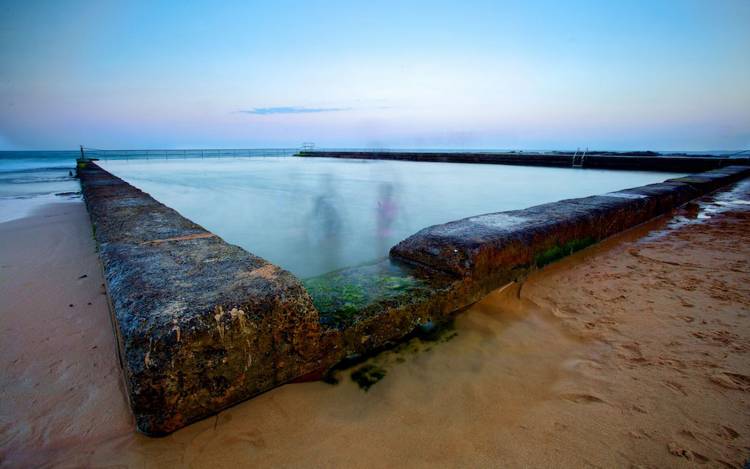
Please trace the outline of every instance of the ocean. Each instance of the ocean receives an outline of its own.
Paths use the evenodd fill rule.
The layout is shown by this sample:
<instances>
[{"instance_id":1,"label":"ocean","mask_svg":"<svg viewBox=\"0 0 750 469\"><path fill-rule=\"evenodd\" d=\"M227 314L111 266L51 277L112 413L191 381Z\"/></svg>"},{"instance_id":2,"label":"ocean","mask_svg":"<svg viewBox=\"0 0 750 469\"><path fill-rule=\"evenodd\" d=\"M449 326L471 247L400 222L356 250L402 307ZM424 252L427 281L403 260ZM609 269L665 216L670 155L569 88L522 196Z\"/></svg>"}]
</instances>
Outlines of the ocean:
<instances>
[{"instance_id":1,"label":"ocean","mask_svg":"<svg viewBox=\"0 0 750 469\"><path fill-rule=\"evenodd\" d=\"M73 177L75 170L75 160L80 152L70 151L26 151L24 152L0 152L0 223L28 216L36 207L52 202L64 202L80 199L80 186L77 180Z\"/></svg>"}]
</instances>

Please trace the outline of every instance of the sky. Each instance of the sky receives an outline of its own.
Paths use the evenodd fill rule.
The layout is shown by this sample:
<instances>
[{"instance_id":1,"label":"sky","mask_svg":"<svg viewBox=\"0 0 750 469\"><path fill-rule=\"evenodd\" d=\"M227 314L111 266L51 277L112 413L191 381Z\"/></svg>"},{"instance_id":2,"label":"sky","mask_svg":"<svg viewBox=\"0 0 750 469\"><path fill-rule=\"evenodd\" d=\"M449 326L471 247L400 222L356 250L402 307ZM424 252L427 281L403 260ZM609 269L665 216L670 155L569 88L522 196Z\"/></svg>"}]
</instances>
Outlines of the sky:
<instances>
[{"instance_id":1,"label":"sky","mask_svg":"<svg viewBox=\"0 0 750 469\"><path fill-rule=\"evenodd\" d=\"M75 149L79 145L103 149L296 147L311 141L318 147L504 149L716 150L750 149L750 0L491 1L237 1L56 1L0 0L0 150Z\"/></svg>"}]
</instances>

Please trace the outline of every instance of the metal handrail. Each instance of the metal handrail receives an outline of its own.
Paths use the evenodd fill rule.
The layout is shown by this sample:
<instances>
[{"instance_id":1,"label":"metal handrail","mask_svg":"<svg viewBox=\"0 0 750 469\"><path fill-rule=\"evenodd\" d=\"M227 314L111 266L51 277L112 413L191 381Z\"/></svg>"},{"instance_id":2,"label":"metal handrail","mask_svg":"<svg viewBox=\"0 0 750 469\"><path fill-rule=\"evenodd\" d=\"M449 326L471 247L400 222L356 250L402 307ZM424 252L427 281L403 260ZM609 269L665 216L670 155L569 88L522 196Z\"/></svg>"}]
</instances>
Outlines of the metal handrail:
<instances>
[{"instance_id":1,"label":"metal handrail","mask_svg":"<svg viewBox=\"0 0 750 469\"><path fill-rule=\"evenodd\" d=\"M154 159L175 159L251 157L268 157L291 156L299 150L293 148L268 148L236 149L140 149L121 150L98 149L81 146L81 157L85 159Z\"/></svg>"},{"instance_id":2,"label":"metal handrail","mask_svg":"<svg viewBox=\"0 0 750 469\"><path fill-rule=\"evenodd\" d=\"M572 158L572 167L575 168L582 168L584 163L585 157L588 151L588 147L579 155L580 148L577 148Z\"/></svg>"}]
</instances>

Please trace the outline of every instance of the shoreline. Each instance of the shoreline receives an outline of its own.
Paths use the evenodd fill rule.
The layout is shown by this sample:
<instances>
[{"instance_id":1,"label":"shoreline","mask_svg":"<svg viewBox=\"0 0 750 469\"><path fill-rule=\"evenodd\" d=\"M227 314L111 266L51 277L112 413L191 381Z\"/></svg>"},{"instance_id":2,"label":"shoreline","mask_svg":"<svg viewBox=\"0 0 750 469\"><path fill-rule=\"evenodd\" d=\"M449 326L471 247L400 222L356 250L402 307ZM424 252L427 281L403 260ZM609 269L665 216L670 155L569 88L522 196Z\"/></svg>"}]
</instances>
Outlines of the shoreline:
<instances>
[{"instance_id":1,"label":"shoreline","mask_svg":"<svg viewBox=\"0 0 750 469\"><path fill-rule=\"evenodd\" d=\"M20 196L14 197L0 197L0 223L4 223L31 217L33 217L36 211L42 210L49 205L61 203L72 203L81 202L80 194L52 194L24 197Z\"/></svg>"},{"instance_id":2,"label":"shoreline","mask_svg":"<svg viewBox=\"0 0 750 469\"><path fill-rule=\"evenodd\" d=\"M690 204L670 218L661 218L608 240L534 274L519 290L494 293L456 319L456 338L440 343L416 343L370 360L387 371L385 378L363 393L344 371L337 386L317 382L282 386L156 441L136 434L128 410L88 218L83 204L44 209L31 217L0 224L2 267L2 332L10 339L2 342L3 371L2 438L0 453L8 466L125 464L150 467L193 464L226 467L240 463L288 466L490 464L525 465L680 466L687 461L742 466L750 440L750 411L746 399L750 373L745 355L750 348L747 259L750 253L742 241L750 225L747 204L727 205L726 190L708 198L723 204ZM733 199L750 200L750 183L746 180L727 189L742 188ZM32 395L33 411L23 413Z\"/></svg>"}]
</instances>

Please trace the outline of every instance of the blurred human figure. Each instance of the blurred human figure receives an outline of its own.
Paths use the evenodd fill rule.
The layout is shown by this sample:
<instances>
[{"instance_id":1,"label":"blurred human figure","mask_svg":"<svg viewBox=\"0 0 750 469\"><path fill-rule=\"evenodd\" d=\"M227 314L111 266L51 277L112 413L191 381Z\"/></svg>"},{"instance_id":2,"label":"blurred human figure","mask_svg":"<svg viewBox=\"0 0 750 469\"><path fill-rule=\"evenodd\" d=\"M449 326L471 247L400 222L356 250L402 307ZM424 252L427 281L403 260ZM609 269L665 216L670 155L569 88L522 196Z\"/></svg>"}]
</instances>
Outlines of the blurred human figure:
<instances>
[{"instance_id":1,"label":"blurred human figure","mask_svg":"<svg viewBox=\"0 0 750 469\"><path fill-rule=\"evenodd\" d=\"M376 210L376 235L378 242L379 255L387 254L393 234L393 227L398 215L398 204L393 194L394 190L392 183L381 183L378 188L378 200Z\"/></svg>"},{"instance_id":2,"label":"blurred human figure","mask_svg":"<svg viewBox=\"0 0 750 469\"><path fill-rule=\"evenodd\" d=\"M339 267L339 261L341 246L341 232L343 225L342 220L336 205L337 196L330 174L325 174L319 185L318 192L313 204L313 208L308 219L308 234L311 239L310 248L320 250L323 254L321 262L323 270L333 270Z\"/></svg>"}]
</instances>

